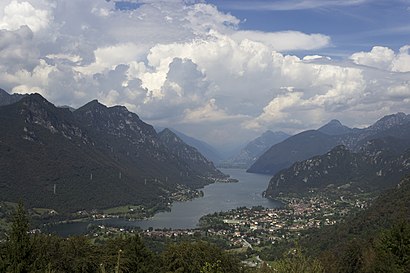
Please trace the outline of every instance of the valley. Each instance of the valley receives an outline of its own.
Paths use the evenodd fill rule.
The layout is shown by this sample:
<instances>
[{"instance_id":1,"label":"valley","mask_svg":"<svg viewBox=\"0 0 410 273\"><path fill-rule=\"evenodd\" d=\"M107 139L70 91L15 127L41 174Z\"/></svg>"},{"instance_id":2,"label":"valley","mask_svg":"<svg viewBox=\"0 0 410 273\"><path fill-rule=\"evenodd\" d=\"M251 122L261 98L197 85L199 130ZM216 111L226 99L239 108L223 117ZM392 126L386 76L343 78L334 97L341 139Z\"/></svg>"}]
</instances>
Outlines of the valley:
<instances>
[{"instance_id":1,"label":"valley","mask_svg":"<svg viewBox=\"0 0 410 273\"><path fill-rule=\"evenodd\" d=\"M211 242L237 258L248 267L262 268L266 263L273 264L298 241L307 249L315 249L315 254L321 253L323 245L328 246L333 239L326 233L316 242L311 242L313 237L334 227L339 236L353 236L340 228L371 211L390 190L401 191L400 186L407 190L407 180L399 181L410 172L410 116L403 113L387 115L364 129L348 128L335 119L316 130L308 130L292 136L269 132L250 142L234 160L220 161L219 165L236 166L242 169L223 168L219 169L196 148L187 144L172 130L166 128L156 132L153 127L122 106L108 107L94 100L76 110L56 107L38 94L10 98L0 108L0 126L5 133L1 135L0 186L3 190L0 194L0 240L7 244L7 231L11 228L12 216L20 198L24 198L32 224L30 234L56 234L63 237L82 236L97 245L109 241L138 234L154 249L162 249L172 242L177 243L202 241ZM196 142L185 135L181 136L195 145L209 148L202 142Z\"/></svg>"}]
</instances>

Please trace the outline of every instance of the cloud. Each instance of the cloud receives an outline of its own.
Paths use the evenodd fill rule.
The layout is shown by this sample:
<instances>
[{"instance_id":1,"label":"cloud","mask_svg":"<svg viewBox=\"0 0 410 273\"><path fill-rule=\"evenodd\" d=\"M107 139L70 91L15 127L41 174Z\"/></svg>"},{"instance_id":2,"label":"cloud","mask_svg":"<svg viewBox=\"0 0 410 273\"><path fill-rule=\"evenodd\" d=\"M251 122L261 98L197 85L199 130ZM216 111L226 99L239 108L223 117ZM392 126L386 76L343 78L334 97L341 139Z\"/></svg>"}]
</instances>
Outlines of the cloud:
<instances>
[{"instance_id":1,"label":"cloud","mask_svg":"<svg viewBox=\"0 0 410 273\"><path fill-rule=\"evenodd\" d=\"M216 99L210 99L208 103L201 107L194 109L186 109L184 112L185 115L182 123L191 123L212 122L216 122L227 121L232 122L235 120L239 119L239 120L245 117L240 115L230 116L224 111L218 108L216 104Z\"/></svg>"},{"instance_id":2,"label":"cloud","mask_svg":"<svg viewBox=\"0 0 410 273\"><path fill-rule=\"evenodd\" d=\"M395 55L394 51L388 48L379 46L374 46L370 52L361 52L355 53L350 57L356 64L360 64L369 66L382 69L389 69L393 60L395 56Z\"/></svg>"},{"instance_id":3,"label":"cloud","mask_svg":"<svg viewBox=\"0 0 410 273\"><path fill-rule=\"evenodd\" d=\"M282 130L292 133L318 126L334 117L351 126L358 126L375 120L384 114L400 111L408 111L410 74L409 46L404 45L398 52L386 47L375 47L368 52L357 52L346 60L333 60L325 56L311 55L300 57L284 53L299 50L319 50L331 45L331 38L323 34L312 34L296 31L268 32L240 30L240 20L231 14L220 11L216 6L197 1L132 1L137 7L131 10L119 10L113 1L89 0L56 1L34 0L7 0L0 3L0 77L1 87L16 92L39 92L58 105L68 104L77 107L95 98L108 105L120 104L135 112L146 121L155 125L170 126L223 147L242 142L267 129ZM325 5L325 1L292 1L305 5ZM346 1L350 6L362 2ZM331 5L343 5L339 0Z\"/></svg>"},{"instance_id":4,"label":"cloud","mask_svg":"<svg viewBox=\"0 0 410 273\"><path fill-rule=\"evenodd\" d=\"M278 0L270 1L235 1L227 1L222 5L226 8L238 10L273 10L277 11L296 10L301 10L322 8L344 6L355 6L363 4L372 1L366 0L294 0L282 1Z\"/></svg>"},{"instance_id":5,"label":"cloud","mask_svg":"<svg viewBox=\"0 0 410 273\"><path fill-rule=\"evenodd\" d=\"M260 115L254 119L243 124L247 128L254 129L265 128L273 125L286 126L286 123L296 125L300 128L304 125L308 128L316 124L320 124L325 116L330 114L334 115L353 108L360 104L366 92L366 81L360 69L353 67L344 67L326 64L317 64L307 63L300 59L294 58L292 67L298 68L293 70L284 70L283 79L288 81L289 84L294 84L298 82L292 79L299 78L304 79L298 85L286 88L282 88L280 93L269 102L263 109Z\"/></svg>"},{"instance_id":6,"label":"cloud","mask_svg":"<svg viewBox=\"0 0 410 273\"><path fill-rule=\"evenodd\" d=\"M410 56L409 52L410 48L410 45L407 45L400 48L400 51L393 60L391 66L392 71L401 72L410 72Z\"/></svg>"},{"instance_id":7,"label":"cloud","mask_svg":"<svg viewBox=\"0 0 410 273\"><path fill-rule=\"evenodd\" d=\"M377 46L373 47L370 52L360 52L352 54L350 58L352 60L357 64L365 65L376 68L398 72L410 72L410 57L409 53L410 45L405 46L401 47L397 55L393 50L386 47Z\"/></svg>"},{"instance_id":8,"label":"cloud","mask_svg":"<svg viewBox=\"0 0 410 273\"><path fill-rule=\"evenodd\" d=\"M0 21L0 29L11 30L16 30L23 26L27 26L34 32L36 32L47 27L51 18L51 16L48 10L34 7L29 1L20 2L16 0L14 0L9 3L3 7L1 14Z\"/></svg>"},{"instance_id":9,"label":"cloud","mask_svg":"<svg viewBox=\"0 0 410 273\"><path fill-rule=\"evenodd\" d=\"M310 50L322 48L330 45L330 37L322 34L307 34L296 31L288 31L269 33L257 31L237 31L231 36L235 39L240 40L248 39L254 41L263 43L271 46L273 50L280 51L303 50Z\"/></svg>"},{"instance_id":10,"label":"cloud","mask_svg":"<svg viewBox=\"0 0 410 273\"><path fill-rule=\"evenodd\" d=\"M1 71L4 72L14 73L19 70L24 68L31 69L38 63L39 51L37 48L32 46L33 38L33 32L27 26L23 26L14 31L4 30L0 29L0 63Z\"/></svg>"}]
</instances>

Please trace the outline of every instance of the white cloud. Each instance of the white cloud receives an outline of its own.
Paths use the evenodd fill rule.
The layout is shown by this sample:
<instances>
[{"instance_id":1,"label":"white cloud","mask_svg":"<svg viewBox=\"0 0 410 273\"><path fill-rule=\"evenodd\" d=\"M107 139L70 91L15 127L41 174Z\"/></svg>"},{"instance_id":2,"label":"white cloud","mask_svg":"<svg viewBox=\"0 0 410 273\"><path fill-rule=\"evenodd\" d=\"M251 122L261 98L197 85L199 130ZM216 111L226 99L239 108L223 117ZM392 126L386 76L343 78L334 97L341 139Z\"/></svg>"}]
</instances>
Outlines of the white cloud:
<instances>
[{"instance_id":1,"label":"white cloud","mask_svg":"<svg viewBox=\"0 0 410 273\"><path fill-rule=\"evenodd\" d=\"M220 110L216 104L216 99L210 99L208 103L201 107L194 109L186 109L184 112L185 116L181 123L190 123L213 122L218 122L225 121L231 122L238 119L242 119L245 117L240 115L231 116L221 109Z\"/></svg>"},{"instance_id":2,"label":"white cloud","mask_svg":"<svg viewBox=\"0 0 410 273\"><path fill-rule=\"evenodd\" d=\"M348 61L332 60L326 56L308 55L303 58L283 53L292 50L317 50L330 45L330 37L322 34L309 34L296 31L274 32L245 31L240 29L240 21L232 15L219 11L215 6L203 3L180 1L139 1L138 9L130 11L116 11L114 1L88 0L55 1L35 0L7 0L0 3L0 81L5 89L17 92L39 92L57 105L68 104L77 107L95 98L108 105L123 104L147 121L155 124L176 127L215 144L227 145L244 141L267 129L285 130L291 133L321 125L331 119L338 118L350 126L361 125L391 112L408 111L410 72L409 46L403 46L398 53L386 47L375 47L369 52L354 53ZM12 8L25 6L20 10L11 12ZM326 2L311 1L320 6Z\"/></svg>"},{"instance_id":3,"label":"white cloud","mask_svg":"<svg viewBox=\"0 0 410 273\"><path fill-rule=\"evenodd\" d=\"M394 51L388 48L379 46L374 46L370 52L361 52L355 53L350 57L356 64L360 64L369 66L382 69L389 69L393 60L395 56L395 55Z\"/></svg>"},{"instance_id":4,"label":"white cloud","mask_svg":"<svg viewBox=\"0 0 410 273\"><path fill-rule=\"evenodd\" d=\"M410 56L409 52L410 48L410 45L407 45L400 48L400 52L396 56L392 62L391 67L392 71L401 72L410 72Z\"/></svg>"},{"instance_id":5,"label":"white cloud","mask_svg":"<svg viewBox=\"0 0 410 273\"><path fill-rule=\"evenodd\" d=\"M400 48L398 55L392 49L385 47L377 46L373 47L370 52L360 52L352 54L351 58L356 64L360 64L381 69L394 71L397 72L410 72L410 57L409 53L410 45L407 45Z\"/></svg>"},{"instance_id":6,"label":"white cloud","mask_svg":"<svg viewBox=\"0 0 410 273\"><path fill-rule=\"evenodd\" d=\"M267 106L263 108L263 113L252 121L245 123L245 126L250 129L258 129L270 122L272 124L278 123L284 120L288 120L288 118L291 113L287 112L287 108L301 103L303 94L302 92L291 92L284 95L280 95L273 99Z\"/></svg>"},{"instance_id":7,"label":"white cloud","mask_svg":"<svg viewBox=\"0 0 410 273\"><path fill-rule=\"evenodd\" d=\"M261 42L272 47L273 50L280 51L303 50L310 50L317 49L329 46L330 42L330 37L322 34L307 34L296 31L288 31L269 33L257 31L237 31L231 36L235 39L240 40L248 39L254 41Z\"/></svg>"},{"instance_id":8,"label":"white cloud","mask_svg":"<svg viewBox=\"0 0 410 273\"><path fill-rule=\"evenodd\" d=\"M36 32L47 27L51 18L48 10L43 9L34 7L29 1L21 1L14 0L9 3L3 7L1 14L0 21L0 29L12 30L16 30L23 26L27 26L34 32Z\"/></svg>"}]
</instances>

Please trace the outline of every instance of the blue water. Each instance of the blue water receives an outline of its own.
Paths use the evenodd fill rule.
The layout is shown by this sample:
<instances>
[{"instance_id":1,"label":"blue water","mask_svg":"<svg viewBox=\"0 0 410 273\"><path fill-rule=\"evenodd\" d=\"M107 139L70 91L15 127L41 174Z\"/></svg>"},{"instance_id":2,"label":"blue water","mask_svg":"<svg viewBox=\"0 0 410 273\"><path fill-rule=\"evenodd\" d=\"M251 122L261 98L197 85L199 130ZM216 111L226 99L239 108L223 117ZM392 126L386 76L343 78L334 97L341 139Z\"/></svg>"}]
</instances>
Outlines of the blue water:
<instances>
[{"instance_id":1,"label":"blue water","mask_svg":"<svg viewBox=\"0 0 410 273\"><path fill-rule=\"evenodd\" d=\"M181 229L196 228L200 218L204 215L216 212L225 211L243 206L250 207L259 205L268 208L273 208L280 207L282 203L271 200L262 197L262 193L267 187L271 176L247 173L242 169L221 169L221 171L240 181L237 183L217 183L206 186L203 190L205 196L186 202L174 202L170 212L162 212L149 219L145 220L128 221L121 219L111 219L95 222L61 224L50 228L50 231L58 234L62 236L75 235L85 233L90 223L97 223L110 226L127 227L139 227L143 229L151 228L164 228Z\"/></svg>"}]
</instances>

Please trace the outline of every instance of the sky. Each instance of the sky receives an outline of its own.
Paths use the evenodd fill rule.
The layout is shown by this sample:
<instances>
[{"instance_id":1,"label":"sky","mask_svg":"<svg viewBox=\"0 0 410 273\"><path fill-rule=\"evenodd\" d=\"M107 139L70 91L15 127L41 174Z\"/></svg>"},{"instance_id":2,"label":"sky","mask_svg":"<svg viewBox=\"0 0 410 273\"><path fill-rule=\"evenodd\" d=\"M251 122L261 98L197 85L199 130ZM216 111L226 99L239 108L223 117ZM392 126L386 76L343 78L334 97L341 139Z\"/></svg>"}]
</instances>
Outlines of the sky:
<instances>
[{"instance_id":1,"label":"sky","mask_svg":"<svg viewBox=\"0 0 410 273\"><path fill-rule=\"evenodd\" d=\"M0 87L12 93L39 93L56 105L69 105L76 108L94 99L108 106L124 105L146 122L156 126L173 128L225 150L247 142L269 129L293 134L309 129L315 129L335 118L350 127L365 127L385 115L400 112L410 113L410 0L211 0L207 1L187 0L130 0L126 1L92 0L1 0L0 5Z\"/></svg>"}]
</instances>

